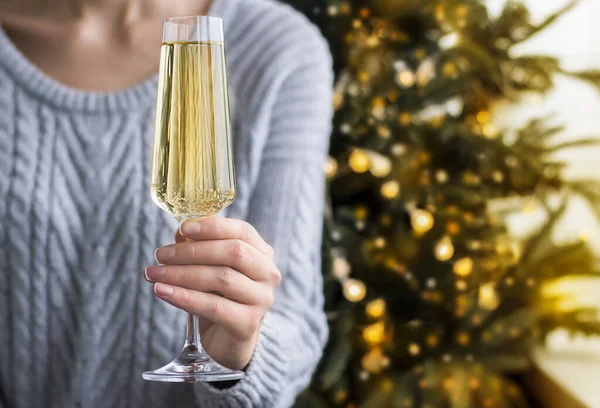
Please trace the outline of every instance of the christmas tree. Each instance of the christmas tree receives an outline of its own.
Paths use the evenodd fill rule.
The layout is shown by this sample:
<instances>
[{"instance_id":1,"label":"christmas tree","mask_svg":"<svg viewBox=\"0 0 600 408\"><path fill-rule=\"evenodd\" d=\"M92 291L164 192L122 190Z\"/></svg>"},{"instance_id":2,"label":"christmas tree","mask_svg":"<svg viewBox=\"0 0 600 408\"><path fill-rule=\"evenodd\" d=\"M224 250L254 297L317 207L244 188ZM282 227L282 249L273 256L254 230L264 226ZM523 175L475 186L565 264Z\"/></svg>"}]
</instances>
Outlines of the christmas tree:
<instances>
[{"instance_id":1,"label":"christmas tree","mask_svg":"<svg viewBox=\"0 0 600 408\"><path fill-rule=\"evenodd\" d=\"M498 101L517 98L524 93L543 94L552 88L555 75L568 75L600 88L600 71L566 72L555 58L544 56L515 56L512 49L545 28L576 4L576 0L543 21L534 25L526 7L510 0L499 16L490 16L484 2L477 0L337 0L321 1L289 1L318 23L329 40L336 63L335 121L330 157L326 166L330 203L326 221L324 273L327 312L331 323L330 341L309 389L298 400L297 407L516 407L528 405L523 391L510 375L529 368L531 350L557 328L584 334L600 334L597 310L560 307L561 298L550 298L542 293L544 286L566 276L599 276L597 259L584 240L557 245L550 237L572 194L585 197L600 216L600 184L592 180L570 180L563 177L566 164L555 157L557 151L596 144L594 138L560 143L555 141L562 128L548 126L545 119L535 118L523 129L504 129L492 121L491 109ZM542 206L547 216L544 225L524 240L510 236L505 217L529 206Z\"/></svg>"}]
</instances>

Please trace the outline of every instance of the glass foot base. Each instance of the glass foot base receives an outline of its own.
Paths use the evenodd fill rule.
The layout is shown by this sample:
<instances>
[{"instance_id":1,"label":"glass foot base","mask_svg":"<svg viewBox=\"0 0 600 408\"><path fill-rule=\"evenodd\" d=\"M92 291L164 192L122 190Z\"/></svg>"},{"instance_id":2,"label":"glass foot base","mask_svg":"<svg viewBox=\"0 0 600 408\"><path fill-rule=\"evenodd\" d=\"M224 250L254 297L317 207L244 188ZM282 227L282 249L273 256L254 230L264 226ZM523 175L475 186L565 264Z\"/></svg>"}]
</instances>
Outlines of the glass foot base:
<instances>
[{"instance_id":1,"label":"glass foot base","mask_svg":"<svg viewBox=\"0 0 600 408\"><path fill-rule=\"evenodd\" d=\"M156 370L144 372L142 375L143 379L151 381L170 382L187 382L187 383L237 380L245 377L243 372L226 368L216 362L202 350L191 345L184 348L180 356L168 364Z\"/></svg>"}]
</instances>

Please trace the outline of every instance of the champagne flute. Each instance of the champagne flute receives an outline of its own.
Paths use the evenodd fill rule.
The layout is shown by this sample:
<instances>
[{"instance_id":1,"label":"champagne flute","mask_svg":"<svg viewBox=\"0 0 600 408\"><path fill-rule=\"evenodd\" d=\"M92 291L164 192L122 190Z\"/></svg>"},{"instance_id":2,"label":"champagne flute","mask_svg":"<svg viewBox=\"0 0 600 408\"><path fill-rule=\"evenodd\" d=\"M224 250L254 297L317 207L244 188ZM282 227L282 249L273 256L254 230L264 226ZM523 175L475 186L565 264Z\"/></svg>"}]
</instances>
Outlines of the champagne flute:
<instances>
[{"instance_id":1,"label":"champagne flute","mask_svg":"<svg viewBox=\"0 0 600 408\"><path fill-rule=\"evenodd\" d=\"M164 23L157 101L151 189L153 201L180 222L187 219L198 219L212 216L232 203L235 197L235 180L232 151L227 81L222 20L218 18L205 16L168 18ZM145 380L173 382L218 381L239 379L244 376L244 372L231 370L220 365L207 355L200 343L199 318L188 314L185 344L179 356L163 368L142 373Z\"/></svg>"}]
</instances>

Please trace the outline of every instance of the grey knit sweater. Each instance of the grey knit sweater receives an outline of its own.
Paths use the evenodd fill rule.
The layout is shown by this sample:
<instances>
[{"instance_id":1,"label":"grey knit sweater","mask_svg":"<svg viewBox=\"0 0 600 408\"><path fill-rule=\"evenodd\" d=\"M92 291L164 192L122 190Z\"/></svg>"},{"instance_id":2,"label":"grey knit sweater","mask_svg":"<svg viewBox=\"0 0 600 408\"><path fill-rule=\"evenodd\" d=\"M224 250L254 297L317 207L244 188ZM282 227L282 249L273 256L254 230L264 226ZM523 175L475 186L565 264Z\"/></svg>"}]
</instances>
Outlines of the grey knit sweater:
<instances>
[{"instance_id":1,"label":"grey knit sweater","mask_svg":"<svg viewBox=\"0 0 600 408\"><path fill-rule=\"evenodd\" d=\"M320 245L323 181L322 166L327 149L331 114L331 63L326 44L316 29L292 9L269 0L215 0L209 13L224 18L230 83L238 194L236 201L223 215L248 220L276 250L276 262L283 276L274 305L262 325L259 343L243 380L223 391L206 384L163 384L142 381L141 371L156 368L171 360L182 347L185 313L153 297L151 287L143 280L143 267L154 263L154 249L172 241L177 222L151 202L149 191L151 149L157 80L156 76L125 91L95 94L69 88L48 78L24 58L0 29L0 408L86 407L288 407L309 380L328 334L322 304L319 249Z\"/></svg>"}]
</instances>

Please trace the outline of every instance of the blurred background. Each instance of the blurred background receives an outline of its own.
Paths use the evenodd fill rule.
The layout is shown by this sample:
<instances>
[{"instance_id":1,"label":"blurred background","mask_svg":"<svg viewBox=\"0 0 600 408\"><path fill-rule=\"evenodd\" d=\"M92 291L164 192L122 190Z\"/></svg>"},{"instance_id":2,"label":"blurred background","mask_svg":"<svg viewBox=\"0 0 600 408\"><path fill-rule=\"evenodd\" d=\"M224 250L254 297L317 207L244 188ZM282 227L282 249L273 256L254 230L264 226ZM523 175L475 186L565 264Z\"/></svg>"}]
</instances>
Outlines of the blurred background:
<instances>
[{"instance_id":1,"label":"blurred background","mask_svg":"<svg viewBox=\"0 0 600 408\"><path fill-rule=\"evenodd\" d=\"M330 202L325 224L323 275L332 336L310 388L298 399L297 407L571 407L600 408L597 380L600 376L600 227L600 177L597 170L600 150L600 42L600 1L536 0L288 0L320 27L330 44L336 68L335 118L330 157L325 168Z\"/></svg>"}]
</instances>

